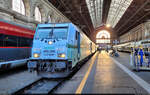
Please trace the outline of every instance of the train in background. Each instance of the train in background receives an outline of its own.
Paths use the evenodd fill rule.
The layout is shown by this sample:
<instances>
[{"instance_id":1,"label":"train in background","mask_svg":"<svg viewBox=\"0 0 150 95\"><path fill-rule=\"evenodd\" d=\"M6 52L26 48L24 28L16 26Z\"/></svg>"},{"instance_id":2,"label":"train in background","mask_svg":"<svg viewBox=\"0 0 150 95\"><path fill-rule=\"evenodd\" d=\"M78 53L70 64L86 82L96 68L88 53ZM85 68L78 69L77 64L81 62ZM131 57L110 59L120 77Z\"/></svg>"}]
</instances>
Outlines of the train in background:
<instances>
[{"instance_id":1,"label":"train in background","mask_svg":"<svg viewBox=\"0 0 150 95\"><path fill-rule=\"evenodd\" d=\"M117 44L119 45L114 45L113 48L115 48L119 51L122 52L126 52L130 53L132 49L134 44L132 43L134 42L127 42L129 43Z\"/></svg>"},{"instance_id":2,"label":"train in background","mask_svg":"<svg viewBox=\"0 0 150 95\"><path fill-rule=\"evenodd\" d=\"M115 45L112 47L117 48L118 51L122 52L126 52L131 53L131 52L133 48L137 48L141 46L142 46L144 51L146 55L150 52L150 39L147 39L143 40L135 42L128 42L123 44Z\"/></svg>"},{"instance_id":3,"label":"train in background","mask_svg":"<svg viewBox=\"0 0 150 95\"><path fill-rule=\"evenodd\" d=\"M40 24L37 26L33 41L32 51L30 61L29 59L28 66L29 70L33 69L37 71L37 73L44 77L51 77L51 76L53 72L58 73L63 72L63 76L64 76L70 72L78 63L96 52L96 45L78 28L73 24L71 23L51 23L49 24Z\"/></svg>"},{"instance_id":4,"label":"train in background","mask_svg":"<svg viewBox=\"0 0 150 95\"><path fill-rule=\"evenodd\" d=\"M25 64L30 56L32 42L34 34L34 29L30 28L29 28L26 26L15 24L17 23L7 21L0 19L0 71L3 70L9 69L12 68L23 65L25 65Z\"/></svg>"},{"instance_id":5,"label":"train in background","mask_svg":"<svg viewBox=\"0 0 150 95\"><path fill-rule=\"evenodd\" d=\"M132 29L128 31L128 32L121 36L120 36L119 40L120 38L120 43L124 43L122 44L120 44L113 47L117 47L118 49L118 51L131 52L131 51L133 47L137 47L142 46L145 52L149 52L150 50L149 51L150 45L150 39L148 39L150 36L150 30L149 32L150 28L150 21L146 21L138 25Z\"/></svg>"}]
</instances>

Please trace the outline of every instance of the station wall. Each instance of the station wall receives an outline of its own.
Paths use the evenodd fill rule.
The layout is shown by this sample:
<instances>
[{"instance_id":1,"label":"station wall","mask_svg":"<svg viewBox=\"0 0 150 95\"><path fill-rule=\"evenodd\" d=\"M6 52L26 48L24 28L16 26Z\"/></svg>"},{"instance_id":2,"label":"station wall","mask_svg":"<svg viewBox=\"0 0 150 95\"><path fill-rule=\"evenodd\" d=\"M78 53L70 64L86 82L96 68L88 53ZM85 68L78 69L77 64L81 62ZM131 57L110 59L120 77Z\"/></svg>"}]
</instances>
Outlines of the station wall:
<instances>
[{"instance_id":1,"label":"station wall","mask_svg":"<svg viewBox=\"0 0 150 95\"><path fill-rule=\"evenodd\" d=\"M22 24L27 26L31 28L35 28L36 24L41 23L43 23L48 22L49 16L51 20L51 22L70 22L70 20L68 19L59 11L47 0L22 0L23 3L25 8L25 13L24 15L18 12L13 10L13 0L0 0L0 19L14 22L18 24ZM38 7L40 11L41 15L41 22L40 22L36 20L35 19L35 8ZM19 0L15 0L14 2L15 2Z\"/></svg>"},{"instance_id":2,"label":"station wall","mask_svg":"<svg viewBox=\"0 0 150 95\"><path fill-rule=\"evenodd\" d=\"M120 41L120 43L123 43L133 41L138 41L146 39L150 39L150 21L143 23L130 30L130 31L119 37Z\"/></svg>"}]
</instances>

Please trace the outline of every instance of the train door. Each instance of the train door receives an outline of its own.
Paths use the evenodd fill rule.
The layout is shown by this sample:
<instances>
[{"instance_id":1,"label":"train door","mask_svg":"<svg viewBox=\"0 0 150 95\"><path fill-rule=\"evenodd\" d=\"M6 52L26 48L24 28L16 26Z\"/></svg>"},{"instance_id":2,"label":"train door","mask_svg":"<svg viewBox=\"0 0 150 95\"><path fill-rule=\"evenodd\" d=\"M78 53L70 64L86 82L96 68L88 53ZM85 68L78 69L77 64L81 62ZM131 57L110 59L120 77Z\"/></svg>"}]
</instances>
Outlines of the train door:
<instances>
[{"instance_id":1,"label":"train door","mask_svg":"<svg viewBox=\"0 0 150 95\"><path fill-rule=\"evenodd\" d=\"M78 61L80 58L80 34L77 30L75 34L76 36L76 57Z\"/></svg>"},{"instance_id":2,"label":"train door","mask_svg":"<svg viewBox=\"0 0 150 95\"><path fill-rule=\"evenodd\" d=\"M77 43L78 55L77 54L78 61L80 58L80 32L77 32L77 37L78 35L77 39Z\"/></svg>"}]
</instances>

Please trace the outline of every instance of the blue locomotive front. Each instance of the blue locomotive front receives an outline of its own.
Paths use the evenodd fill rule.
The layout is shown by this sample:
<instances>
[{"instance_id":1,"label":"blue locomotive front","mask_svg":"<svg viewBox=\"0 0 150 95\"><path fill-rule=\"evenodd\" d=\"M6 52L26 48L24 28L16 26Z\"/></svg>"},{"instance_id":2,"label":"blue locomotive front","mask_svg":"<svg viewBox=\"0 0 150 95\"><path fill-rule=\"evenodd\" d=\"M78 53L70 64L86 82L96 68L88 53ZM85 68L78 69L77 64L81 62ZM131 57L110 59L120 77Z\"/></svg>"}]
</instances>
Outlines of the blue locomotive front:
<instances>
[{"instance_id":1,"label":"blue locomotive front","mask_svg":"<svg viewBox=\"0 0 150 95\"><path fill-rule=\"evenodd\" d=\"M54 73L63 72L70 72L80 61L85 59L89 56L96 51L96 45L79 29L74 25L71 23L52 23L50 24L39 24L36 29L36 32L34 36L32 50L31 57L29 61L28 62L28 68L30 71L35 70L39 73L47 73L47 72L51 74L51 73L56 72Z\"/></svg>"},{"instance_id":2,"label":"blue locomotive front","mask_svg":"<svg viewBox=\"0 0 150 95\"><path fill-rule=\"evenodd\" d=\"M72 34L73 36L76 31L74 27L74 31L69 32L70 30L72 24L70 23L62 23L60 24L39 24L36 30L36 31L33 42L32 51L31 57L29 62L28 63L28 67L31 71L31 69L35 69L39 71L43 71L52 72L62 70L70 69L73 67L72 60L73 57L70 55L68 46L72 46L73 47L77 46L77 44L74 38L75 37L71 37ZM76 57L76 55L80 55L74 53L74 57ZM70 37L70 38L67 37L71 36ZM71 41L71 43L68 42ZM76 51L75 49L74 51ZM76 48L77 50L77 47Z\"/></svg>"}]
</instances>

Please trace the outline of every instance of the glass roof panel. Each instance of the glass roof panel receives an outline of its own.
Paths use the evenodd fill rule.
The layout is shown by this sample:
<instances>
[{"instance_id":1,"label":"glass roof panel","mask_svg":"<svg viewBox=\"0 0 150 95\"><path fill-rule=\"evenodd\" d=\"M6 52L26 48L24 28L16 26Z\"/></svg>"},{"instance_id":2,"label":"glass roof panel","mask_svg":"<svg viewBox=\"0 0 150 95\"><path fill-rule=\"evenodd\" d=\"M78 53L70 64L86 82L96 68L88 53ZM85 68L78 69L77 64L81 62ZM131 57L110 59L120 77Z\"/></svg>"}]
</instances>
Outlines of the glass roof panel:
<instances>
[{"instance_id":1,"label":"glass roof panel","mask_svg":"<svg viewBox=\"0 0 150 95\"><path fill-rule=\"evenodd\" d=\"M102 22L102 10L103 0L86 0L86 1L88 8L91 18L94 28L96 28L96 27L100 26L100 25Z\"/></svg>"},{"instance_id":2,"label":"glass roof panel","mask_svg":"<svg viewBox=\"0 0 150 95\"><path fill-rule=\"evenodd\" d=\"M114 28L118 22L125 12L126 10L129 6L133 0L112 0L111 3L109 11L107 20L107 24L109 24Z\"/></svg>"}]
</instances>

